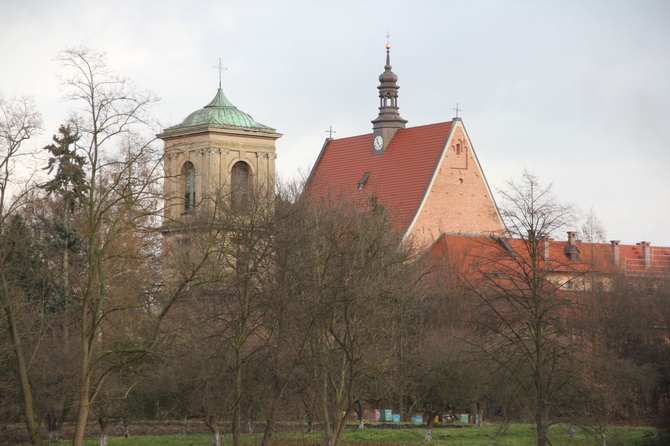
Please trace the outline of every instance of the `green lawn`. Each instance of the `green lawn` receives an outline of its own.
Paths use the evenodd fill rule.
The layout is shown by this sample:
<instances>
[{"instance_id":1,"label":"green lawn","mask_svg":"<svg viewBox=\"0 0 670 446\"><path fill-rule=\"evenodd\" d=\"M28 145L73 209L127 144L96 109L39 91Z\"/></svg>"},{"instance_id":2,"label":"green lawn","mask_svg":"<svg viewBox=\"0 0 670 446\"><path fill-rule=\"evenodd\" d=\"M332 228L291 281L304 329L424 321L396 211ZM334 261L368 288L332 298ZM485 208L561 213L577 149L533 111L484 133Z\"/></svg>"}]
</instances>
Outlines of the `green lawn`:
<instances>
[{"instance_id":1,"label":"green lawn","mask_svg":"<svg viewBox=\"0 0 670 446\"><path fill-rule=\"evenodd\" d=\"M535 444L534 426L521 424L502 425L490 423L479 429L473 427L451 428L437 428L433 430L432 445L439 446L471 446L478 445L501 446L526 446ZM409 429L367 429L360 431L356 429L345 430L343 445L365 444L378 446L384 444L409 445L417 445L423 442L425 431L423 427ZM150 436L125 438L119 437L109 437L107 446L152 445L186 446L195 445L211 446L211 437L207 435L167 435L165 436ZM608 434L608 446L622 446L645 445L645 441L656 434L656 429L648 427L611 427ZM552 446L566 445L575 446L600 445L600 441L592 435L578 429L573 440L568 438L565 426L552 426L550 439ZM317 432L309 435L293 432L275 434L273 444L308 445L321 444L321 435ZM259 445L261 437L260 433L253 435L243 435L242 442L247 445ZM232 445L232 437L225 434L222 438L222 445ZM99 445L99 439L93 438L86 441L87 446ZM69 442L60 442L59 445L65 445Z\"/></svg>"}]
</instances>

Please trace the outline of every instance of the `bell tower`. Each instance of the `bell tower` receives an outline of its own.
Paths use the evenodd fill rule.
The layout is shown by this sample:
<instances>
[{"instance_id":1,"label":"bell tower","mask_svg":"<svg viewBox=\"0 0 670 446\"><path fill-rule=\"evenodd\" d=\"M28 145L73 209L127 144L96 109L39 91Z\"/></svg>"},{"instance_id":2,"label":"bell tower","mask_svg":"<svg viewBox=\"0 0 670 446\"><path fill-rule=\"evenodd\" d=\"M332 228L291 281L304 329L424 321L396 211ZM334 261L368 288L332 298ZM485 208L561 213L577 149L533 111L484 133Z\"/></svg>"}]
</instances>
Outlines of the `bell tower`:
<instances>
[{"instance_id":1,"label":"bell tower","mask_svg":"<svg viewBox=\"0 0 670 446\"><path fill-rule=\"evenodd\" d=\"M379 77L380 85L378 86L380 103L378 117L372 121L373 127L373 149L375 155L380 155L384 153L387 147L397 130L405 128L407 121L399 115L398 98L398 93L399 87L397 84L398 77L392 70L390 59L390 44L387 40L386 49L386 59L385 70Z\"/></svg>"},{"instance_id":2,"label":"bell tower","mask_svg":"<svg viewBox=\"0 0 670 446\"><path fill-rule=\"evenodd\" d=\"M227 99L219 83L219 88L211 101L201 109L194 111L180 124L165 129L157 137L164 141L164 167L165 173L164 192L166 208L164 214L164 229L166 233L178 228L185 216L207 210L217 198L229 199L230 209L243 206L252 189L265 188L270 191L274 189L276 146L276 140L282 136L270 127L255 121L251 116L236 107Z\"/></svg>"}]
</instances>

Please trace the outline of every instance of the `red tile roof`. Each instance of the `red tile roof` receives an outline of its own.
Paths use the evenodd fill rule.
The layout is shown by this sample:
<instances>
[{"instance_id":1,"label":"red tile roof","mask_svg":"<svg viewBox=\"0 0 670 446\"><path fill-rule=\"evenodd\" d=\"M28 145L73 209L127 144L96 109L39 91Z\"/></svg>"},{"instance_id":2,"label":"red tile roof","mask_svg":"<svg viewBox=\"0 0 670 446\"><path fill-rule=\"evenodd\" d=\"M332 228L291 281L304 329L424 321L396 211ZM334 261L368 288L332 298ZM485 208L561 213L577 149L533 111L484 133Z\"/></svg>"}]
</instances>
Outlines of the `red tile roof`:
<instances>
[{"instance_id":1,"label":"red tile roof","mask_svg":"<svg viewBox=\"0 0 670 446\"><path fill-rule=\"evenodd\" d=\"M613 246L609 243L587 243L578 240L575 245L579 254L578 259L570 259L565 251L571 249L568 241L549 240L549 262L544 257L543 241L539 247L542 266L554 272L577 273L588 271L608 274L618 271L627 275L642 276L665 275L670 277L670 247L650 246L650 257L646 265L642 245L619 245L619 266L614 265ZM476 265L479 269L483 264L480 259L494 260L513 251L527 260L529 254L523 239L500 239L492 237L451 234L443 234L428 251L429 262L437 263L448 257L452 259L456 258L466 269Z\"/></svg>"},{"instance_id":2,"label":"red tile roof","mask_svg":"<svg viewBox=\"0 0 670 446\"><path fill-rule=\"evenodd\" d=\"M373 133L348 138L334 139L327 142L317 160L308 181L307 189L310 199L322 199L330 194L365 199L375 194L379 203L387 208L397 230L406 231L418 210L443 153L452 126L451 122L399 129L382 155L373 154ZM359 183L367 171L370 173L363 187L359 191Z\"/></svg>"},{"instance_id":3,"label":"red tile roof","mask_svg":"<svg viewBox=\"0 0 670 446\"><path fill-rule=\"evenodd\" d=\"M650 246L650 258L647 266L645 263L643 253L643 248L638 244L634 245L619 245L620 253L620 266L622 270L629 274L646 274L653 273L670 274L670 247L654 246Z\"/></svg>"}]
</instances>

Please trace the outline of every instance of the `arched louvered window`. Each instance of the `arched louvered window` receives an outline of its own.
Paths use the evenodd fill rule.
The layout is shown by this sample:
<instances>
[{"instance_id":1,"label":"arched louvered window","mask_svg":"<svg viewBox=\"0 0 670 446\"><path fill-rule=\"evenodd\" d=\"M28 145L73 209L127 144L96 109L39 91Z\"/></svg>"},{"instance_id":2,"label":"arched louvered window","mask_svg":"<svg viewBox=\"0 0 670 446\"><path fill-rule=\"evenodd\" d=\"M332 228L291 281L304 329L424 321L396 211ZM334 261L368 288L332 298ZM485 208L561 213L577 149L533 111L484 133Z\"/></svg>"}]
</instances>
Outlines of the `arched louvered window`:
<instances>
[{"instance_id":1,"label":"arched louvered window","mask_svg":"<svg viewBox=\"0 0 670 446\"><path fill-rule=\"evenodd\" d=\"M242 211L248 208L250 199L250 191L251 187L250 180L250 168L248 164L240 161L235 163L232 168L231 175L231 206L233 211Z\"/></svg>"},{"instance_id":2,"label":"arched louvered window","mask_svg":"<svg viewBox=\"0 0 670 446\"><path fill-rule=\"evenodd\" d=\"M184 164L183 169L185 201L184 202L184 211L190 211L195 208L196 198L195 166L189 161Z\"/></svg>"}]
</instances>

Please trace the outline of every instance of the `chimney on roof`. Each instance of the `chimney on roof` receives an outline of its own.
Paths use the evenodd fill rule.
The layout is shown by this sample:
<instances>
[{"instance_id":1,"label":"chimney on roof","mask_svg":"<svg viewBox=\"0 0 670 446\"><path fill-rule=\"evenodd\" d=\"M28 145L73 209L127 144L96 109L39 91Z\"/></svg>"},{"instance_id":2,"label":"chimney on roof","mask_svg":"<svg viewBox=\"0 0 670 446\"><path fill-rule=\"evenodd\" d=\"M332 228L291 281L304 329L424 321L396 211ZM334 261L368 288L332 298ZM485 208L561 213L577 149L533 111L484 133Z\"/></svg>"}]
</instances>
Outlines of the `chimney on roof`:
<instances>
[{"instance_id":1,"label":"chimney on roof","mask_svg":"<svg viewBox=\"0 0 670 446\"><path fill-rule=\"evenodd\" d=\"M577 232L575 231L569 231L567 232L568 236L568 241L570 246L576 246L577 236Z\"/></svg>"},{"instance_id":2,"label":"chimney on roof","mask_svg":"<svg viewBox=\"0 0 670 446\"><path fill-rule=\"evenodd\" d=\"M547 265L550 261L550 240L549 236L546 235L541 238L542 244L542 249L543 257Z\"/></svg>"},{"instance_id":3,"label":"chimney on roof","mask_svg":"<svg viewBox=\"0 0 670 446\"><path fill-rule=\"evenodd\" d=\"M577 239L577 231L568 231L568 246L565 246L564 251L565 255L571 260L569 261L575 261L575 262L579 261L580 251L576 245Z\"/></svg>"},{"instance_id":4,"label":"chimney on roof","mask_svg":"<svg viewBox=\"0 0 670 446\"><path fill-rule=\"evenodd\" d=\"M645 268L649 268L650 267L651 259L651 249L650 242L646 241L643 241L638 244L641 248L642 252L642 258Z\"/></svg>"},{"instance_id":5,"label":"chimney on roof","mask_svg":"<svg viewBox=\"0 0 670 446\"><path fill-rule=\"evenodd\" d=\"M610 241L612 250L613 262L616 267L620 267L620 254L619 247L620 241L618 240L612 240Z\"/></svg>"}]
</instances>

